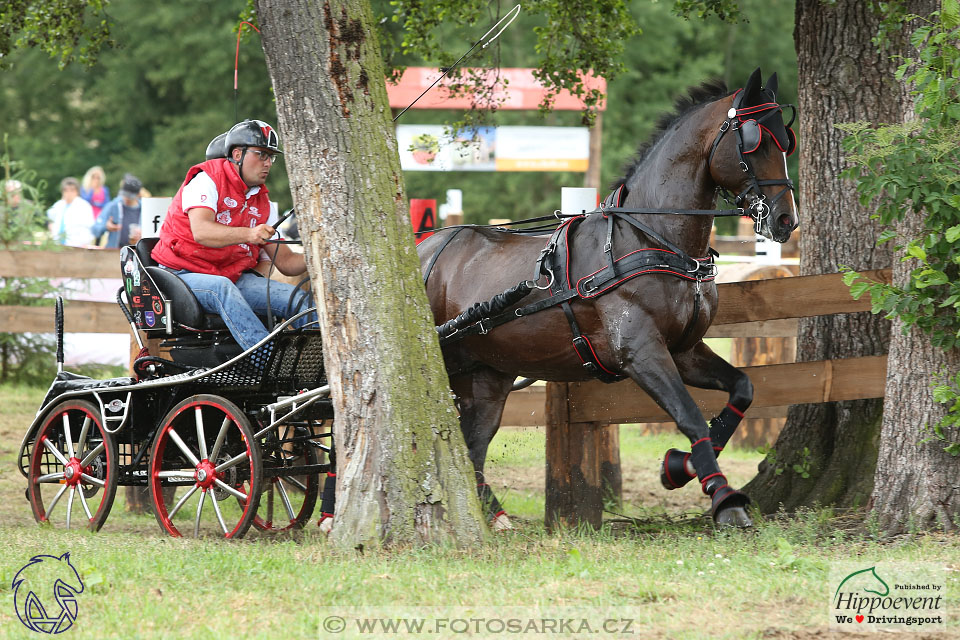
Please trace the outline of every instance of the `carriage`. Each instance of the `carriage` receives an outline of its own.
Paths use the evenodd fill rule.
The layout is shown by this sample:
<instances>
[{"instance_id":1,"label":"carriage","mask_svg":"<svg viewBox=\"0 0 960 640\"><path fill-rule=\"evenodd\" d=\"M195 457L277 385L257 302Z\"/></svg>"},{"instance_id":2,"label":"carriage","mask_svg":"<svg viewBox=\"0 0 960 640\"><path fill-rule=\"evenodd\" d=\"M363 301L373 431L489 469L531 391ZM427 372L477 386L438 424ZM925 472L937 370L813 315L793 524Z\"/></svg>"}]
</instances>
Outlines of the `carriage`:
<instances>
[{"instance_id":1,"label":"carriage","mask_svg":"<svg viewBox=\"0 0 960 640\"><path fill-rule=\"evenodd\" d=\"M333 483L320 480L333 477L335 460L331 425L333 414L325 376L318 328L290 329L290 324L314 310L297 310L258 344L242 352L219 316L204 313L192 292L178 277L156 265L149 256L156 239L144 239L135 247L123 247L120 256L123 285L116 298L142 350L133 367L135 376L96 380L63 371L62 343L63 323L62 301L57 301L58 372L22 442L18 456L19 468L28 481L26 494L37 522L99 530L110 512L118 486L146 487L159 525L170 535L242 537L251 525L266 533L300 528L309 521L325 484L323 512L333 514ZM160 348L169 352L163 359L146 354L139 334L161 339Z\"/></svg>"}]
</instances>

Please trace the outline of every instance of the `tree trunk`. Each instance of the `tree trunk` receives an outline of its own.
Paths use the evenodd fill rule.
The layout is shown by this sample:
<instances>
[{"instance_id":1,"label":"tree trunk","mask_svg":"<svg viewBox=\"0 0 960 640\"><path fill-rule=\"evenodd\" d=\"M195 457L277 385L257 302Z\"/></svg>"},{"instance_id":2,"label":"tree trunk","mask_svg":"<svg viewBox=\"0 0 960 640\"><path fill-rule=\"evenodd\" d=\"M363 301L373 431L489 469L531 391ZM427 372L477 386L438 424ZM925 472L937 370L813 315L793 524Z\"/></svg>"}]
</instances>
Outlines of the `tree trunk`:
<instances>
[{"instance_id":1,"label":"tree trunk","mask_svg":"<svg viewBox=\"0 0 960 640\"><path fill-rule=\"evenodd\" d=\"M868 120L872 122L902 122L907 102L905 90L894 78L897 47L880 54L870 39L876 35L880 19L863 0L839 0L833 4L818 0L797 0L795 34L799 71L798 137L800 154L799 199L801 226L801 275L835 272L842 264L859 271L888 267L892 260L889 246L876 247L879 228L870 220L871 208L861 206L853 184L839 177L847 165L841 143L845 134L834 127L835 123ZM744 488L766 513L774 511L782 504L787 510L816 503L852 506L865 504L871 492L882 411L882 400L868 400L793 406L775 446L775 456L761 463L758 476ZM884 354L889 343L889 321L866 313L818 317L799 320L797 361L846 358Z\"/></svg>"},{"instance_id":2,"label":"tree trunk","mask_svg":"<svg viewBox=\"0 0 960 640\"><path fill-rule=\"evenodd\" d=\"M903 322L898 318L893 321L878 460L871 505L882 529L892 534L925 529L956 529L960 523L960 461L942 450L947 443L936 439L920 443L933 434L926 428L935 426L945 414L946 408L934 400L931 385L934 375L944 369L951 373L960 370L960 349L945 351L931 345L930 336L914 328L903 334ZM897 225L898 238L924 236L924 216L910 212L905 220ZM906 288L911 270L917 267L916 259L904 262L894 261L893 285ZM956 442L959 436L956 429L946 429L946 436Z\"/></svg>"},{"instance_id":3,"label":"tree trunk","mask_svg":"<svg viewBox=\"0 0 960 640\"><path fill-rule=\"evenodd\" d=\"M287 166L322 329L326 369L334 403L337 458L337 498L332 538L340 544L452 542L463 547L481 543L484 533L479 503L425 294L412 235L380 55L369 0L257 0L257 6L268 68L272 77Z\"/></svg>"}]
</instances>

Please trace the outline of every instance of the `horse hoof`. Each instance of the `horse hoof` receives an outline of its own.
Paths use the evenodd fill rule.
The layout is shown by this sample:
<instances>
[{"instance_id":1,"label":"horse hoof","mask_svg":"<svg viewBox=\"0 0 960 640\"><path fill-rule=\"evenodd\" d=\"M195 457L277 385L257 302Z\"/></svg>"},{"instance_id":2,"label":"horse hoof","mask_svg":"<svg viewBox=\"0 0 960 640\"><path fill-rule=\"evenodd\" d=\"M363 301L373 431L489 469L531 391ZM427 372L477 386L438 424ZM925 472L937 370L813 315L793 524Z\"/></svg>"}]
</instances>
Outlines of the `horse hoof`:
<instances>
[{"instance_id":1,"label":"horse hoof","mask_svg":"<svg viewBox=\"0 0 960 640\"><path fill-rule=\"evenodd\" d=\"M332 530L333 522L333 517L327 516L318 521L318 527L321 532L328 536Z\"/></svg>"},{"instance_id":2,"label":"horse hoof","mask_svg":"<svg viewBox=\"0 0 960 640\"><path fill-rule=\"evenodd\" d=\"M716 525L722 527L751 528L754 524L742 506L730 506L719 511L714 517L714 521Z\"/></svg>"},{"instance_id":3,"label":"horse hoof","mask_svg":"<svg viewBox=\"0 0 960 640\"><path fill-rule=\"evenodd\" d=\"M715 524L719 526L728 526L740 528L748 528L754 526L746 511L745 507L751 503L747 495L728 486L724 485L713 494L711 511Z\"/></svg>"},{"instance_id":4,"label":"horse hoof","mask_svg":"<svg viewBox=\"0 0 960 640\"><path fill-rule=\"evenodd\" d=\"M495 531L504 531L513 529L512 523L506 513L501 512L492 520L492 529Z\"/></svg>"}]
</instances>

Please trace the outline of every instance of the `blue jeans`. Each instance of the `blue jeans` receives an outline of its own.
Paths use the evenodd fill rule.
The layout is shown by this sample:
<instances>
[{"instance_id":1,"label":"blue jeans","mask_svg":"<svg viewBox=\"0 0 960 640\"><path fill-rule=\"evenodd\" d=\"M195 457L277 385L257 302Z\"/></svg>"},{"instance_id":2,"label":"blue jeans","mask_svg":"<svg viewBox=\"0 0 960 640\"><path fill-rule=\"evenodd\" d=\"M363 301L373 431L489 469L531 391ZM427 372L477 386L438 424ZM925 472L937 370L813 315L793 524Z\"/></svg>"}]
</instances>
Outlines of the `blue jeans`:
<instances>
[{"instance_id":1,"label":"blue jeans","mask_svg":"<svg viewBox=\"0 0 960 640\"><path fill-rule=\"evenodd\" d=\"M175 272L193 292L204 310L220 316L239 345L246 351L270 333L256 314L267 316L267 283L269 282L270 308L276 317L286 317L291 294L295 289L294 285L273 281L249 272L243 273L235 284L226 277L179 270ZM289 309L299 312L313 306L312 297L303 290L297 290ZM315 319L315 314L308 314L295 322L293 326L300 327Z\"/></svg>"}]
</instances>

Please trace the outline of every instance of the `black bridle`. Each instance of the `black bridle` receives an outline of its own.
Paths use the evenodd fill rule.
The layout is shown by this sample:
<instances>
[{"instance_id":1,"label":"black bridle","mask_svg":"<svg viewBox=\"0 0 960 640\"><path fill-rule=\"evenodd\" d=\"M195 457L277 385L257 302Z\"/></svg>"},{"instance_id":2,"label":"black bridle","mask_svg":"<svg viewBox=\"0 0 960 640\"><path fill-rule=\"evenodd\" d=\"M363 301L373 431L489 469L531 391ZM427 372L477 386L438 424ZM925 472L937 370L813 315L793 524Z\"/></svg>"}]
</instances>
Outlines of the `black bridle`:
<instances>
[{"instance_id":1,"label":"black bridle","mask_svg":"<svg viewBox=\"0 0 960 640\"><path fill-rule=\"evenodd\" d=\"M758 234L763 220L769 215L770 209L784 194L795 189L793 182L789 178L758 180L748 156L759 148L764 130L768 133L783 153L792 154L796 147L796 139L791 127L796 115L796 108L792 105L782 105L775 102L769 102L747 107L740 106L745 94L741 89L736 97L713 143L707 165L709 169L720 142L728 131L735 131L737 138L737 151L741 170L749 175L748 186L737 195L722 187L718 188L720 195L739 209L749 211L749 216L755 220ZM769 202L762 192L761 186L785 185ZM788 124L783 123L782 112L785 107L792 109L792 116Z\"/></svg>"}]
</instances>

